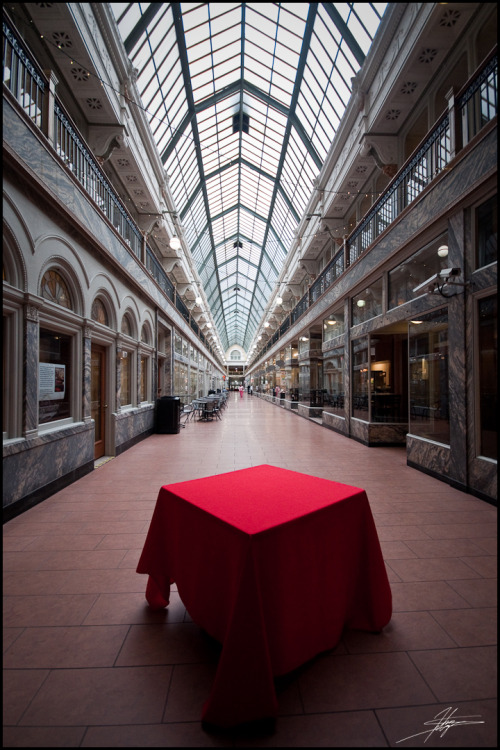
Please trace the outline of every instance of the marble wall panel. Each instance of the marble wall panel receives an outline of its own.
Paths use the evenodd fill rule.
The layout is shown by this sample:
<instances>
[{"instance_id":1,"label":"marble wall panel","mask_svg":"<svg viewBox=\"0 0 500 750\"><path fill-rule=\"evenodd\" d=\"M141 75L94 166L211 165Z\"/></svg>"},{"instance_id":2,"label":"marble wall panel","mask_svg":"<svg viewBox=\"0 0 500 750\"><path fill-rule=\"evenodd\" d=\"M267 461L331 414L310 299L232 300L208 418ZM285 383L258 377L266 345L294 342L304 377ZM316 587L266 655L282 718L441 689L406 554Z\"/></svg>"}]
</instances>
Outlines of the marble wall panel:
<instances>
[{"instance_id":1,"label":"marble wall panel","mask_svg":"<svg viewBox=\"0 0 500 750\"><path fill-rule=\"evenodd\" d=\"M407 461L411 464L420 467L441 478L448 479L449 475L449 468L450 448L446 446L422 439L412 435L408 434L406 438L407 454Z\"/></svg>"},{"instance_id":2,"label":"marble wall panel","mask_svg":"<svg viewBox=\"0 0 500 750\"><path fill-rule=\"evenodd\" d=\"M338 416L338 415L323 411L322 416L323 425L324 425L344 435L348 435L348 424L345 418Z\"/></svg>"},{"instance_id":3,"label":"marble wall panel","mask_svg":"<svg viewBox=\"0 0 500 750\"><path fill-rule=\"evenodd\" d=\"M153 404L149 405L140 408L128 410L114 415L115 445L117 449L122 445L131 442L137 437L153 430L155 413Z\"/></svg>"},{"instance_id":4,"label":"marble wall panel","mask_svg":"<svg viewBox=\"0 0 500 750\"><path fill-rule=\"evenodd\" d=\"M5 507L33 493L93 461L94 455L94 433L93 424L79 424L4 447L3 472L3 503Z\"/></svg>"}]
</instances>

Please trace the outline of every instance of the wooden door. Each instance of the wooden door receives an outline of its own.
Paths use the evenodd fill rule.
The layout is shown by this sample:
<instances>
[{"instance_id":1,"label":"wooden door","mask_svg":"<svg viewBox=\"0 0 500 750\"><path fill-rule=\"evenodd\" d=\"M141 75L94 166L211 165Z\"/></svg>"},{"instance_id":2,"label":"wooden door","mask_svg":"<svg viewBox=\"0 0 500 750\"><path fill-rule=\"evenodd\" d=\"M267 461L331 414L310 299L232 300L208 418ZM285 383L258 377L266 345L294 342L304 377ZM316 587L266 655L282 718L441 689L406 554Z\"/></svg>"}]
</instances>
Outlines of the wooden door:
<instances>
[{"instance_id":1,"label":"wooden door","mask_svg":"<svg viewBox=\"0 0 500 750\"><path fill-rule=\"evenodd\" d=\"M91 350L91 416L95 424L95 442L94 459L102 457L105 453L105 420L107 404L106 403L106 352L105 348L97 345L92 345Z\"/></svg>"}]
</instances>

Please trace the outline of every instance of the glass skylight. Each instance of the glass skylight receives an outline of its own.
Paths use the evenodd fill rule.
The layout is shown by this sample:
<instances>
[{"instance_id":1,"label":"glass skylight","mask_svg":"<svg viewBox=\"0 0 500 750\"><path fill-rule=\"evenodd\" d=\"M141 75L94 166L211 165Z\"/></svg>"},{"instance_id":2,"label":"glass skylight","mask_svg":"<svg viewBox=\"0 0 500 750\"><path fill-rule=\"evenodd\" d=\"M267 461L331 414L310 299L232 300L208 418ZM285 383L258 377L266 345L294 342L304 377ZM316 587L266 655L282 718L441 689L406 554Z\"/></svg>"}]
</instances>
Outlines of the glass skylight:
<instances>
[{"instance_id":1,"label":"glass skylight","mask_svg":"<svg viewBox=\"0 0 500 750\"><path fill-rule=\"evenodd\" d=\"M123 41L137 75L137 84L163 164L169 176L172 195L223 346L239 345L248 350L272 293L300 221L351 94L351 81L362 65L388 3L215 3L110 3Z\"/></svg>"}]
</instances>

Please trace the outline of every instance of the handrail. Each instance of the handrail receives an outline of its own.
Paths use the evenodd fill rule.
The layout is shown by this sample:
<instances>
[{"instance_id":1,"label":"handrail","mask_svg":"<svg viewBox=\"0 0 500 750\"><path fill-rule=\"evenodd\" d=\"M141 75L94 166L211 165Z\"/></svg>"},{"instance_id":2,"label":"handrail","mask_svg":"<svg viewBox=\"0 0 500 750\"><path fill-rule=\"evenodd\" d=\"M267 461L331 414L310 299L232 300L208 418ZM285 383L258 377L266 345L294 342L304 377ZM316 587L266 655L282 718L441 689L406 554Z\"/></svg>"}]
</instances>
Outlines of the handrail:
<instances>
[{"instance_id":1,"label":"handrail","mask_svg":"<svg viewBox=\"0 0 500 750\"><path fill-rule=\"evenodd\" d=\"M447 110L438 119L433 127L410 156L381 195L345 240L346 251L340 250L318 276L301 299L289 314L290 325L297 321L347 269L349 265L362 255L374 241L451 161L451 126L449 114ZM497 77L498 65L496 46L457 95L457 105L460 115L460 123L455 123L462 128L462 147L497 115L498 84ZM260 358L271 348L272 339L262 347L256 359Z\"/></svg>"},{"instance_id":2,"label":"handrail","mask_svg":"<svg viewBox=\"0 0 500 750\"><path fill-rule=\"evenodd\" d=\"M141 261L143 245L145 245L145 262L146 268L166 296L181 314L207 350L215 357L214 351L180 297L176 294L174 286L152 250L143 240L142 233L104 174L82 135L58 99L54 97L53 102L55 123L52 146L65 165L73 174L94 203L112 224L136 257ZM3 80L4 84L34 124L47 136L47 121L48 81L45 74L39 67L9 18L4 13L3 26L4 43L3 58Z\"/></svg>"}]
</instances>

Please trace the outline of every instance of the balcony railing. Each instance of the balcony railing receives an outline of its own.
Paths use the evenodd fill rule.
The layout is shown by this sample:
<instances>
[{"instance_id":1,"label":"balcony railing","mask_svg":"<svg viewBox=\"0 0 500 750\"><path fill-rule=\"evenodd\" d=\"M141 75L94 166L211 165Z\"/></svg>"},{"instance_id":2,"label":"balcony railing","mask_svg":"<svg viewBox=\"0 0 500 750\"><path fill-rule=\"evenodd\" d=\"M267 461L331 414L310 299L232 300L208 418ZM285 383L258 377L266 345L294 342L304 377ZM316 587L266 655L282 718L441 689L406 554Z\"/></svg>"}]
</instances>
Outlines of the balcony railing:
<instances>
[{"instance_id":1,"label":"balcony railing","mask_svg":"<svg viewBox=\"0 0 500 750\"><path fill-rule=\"evenodd\" d=\"M3 24L4 48L3 53L3 79L4 85L20 105L31 122L47 136L49 135L48 116L48 107L53 105L54 125L51 142L54 149L94 203L111 223L136 257L141 260L143 244L143 235L103 173L84 140L56 97L49 96L49 83L44 72L39 68L26 46L4 15ZM208 343L180 297L176 294L174 286L150 247L146 245L145 264L148 271L170 301L177 309L206 348L214 355L214 350Z\"/></svg>"},{"instance_id":2,"label":"balcony railing","mask_svg":"<svg viewBox=\"0 0 500 750\"><path fill-rule=\"evenodd\" d=\"M432 130L401 169L394 179L345 241L345 248L338 252L316 279L305 294L289 314L290 325L297 321L347 269L349 265L366 252L375 240L449 163L452 157L452 126L448 112L441 116ZM456 143L464 146L497 115L498 85L497 77L498 67L496 50L483 64L456 97L458 115L454 124L454 136ZM272 337L261 349L255 359L257 360L275 344ZM282 325L278 331L281 336L287 329L281 331Z\"/></svg>"}]
</instances>

